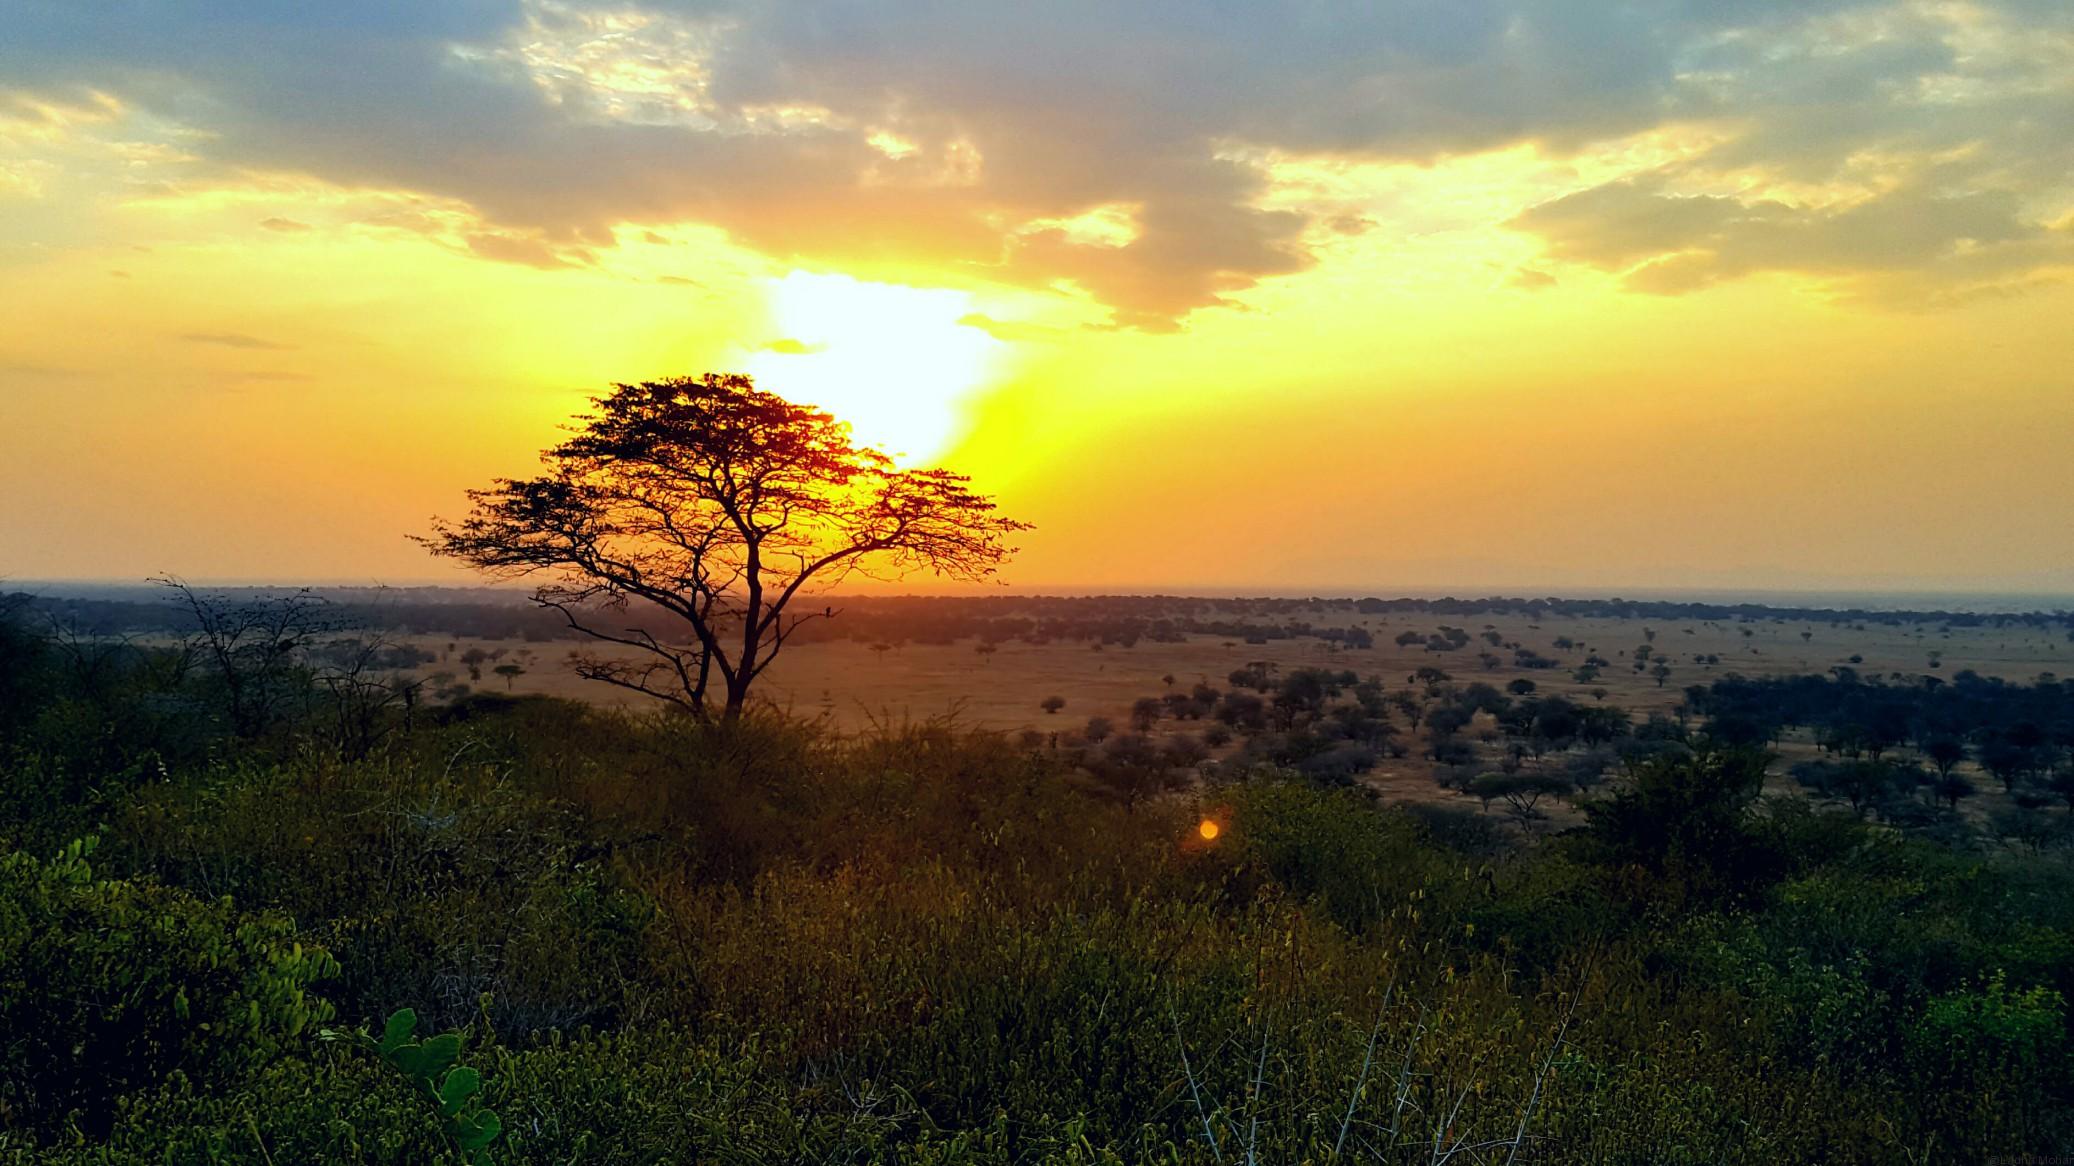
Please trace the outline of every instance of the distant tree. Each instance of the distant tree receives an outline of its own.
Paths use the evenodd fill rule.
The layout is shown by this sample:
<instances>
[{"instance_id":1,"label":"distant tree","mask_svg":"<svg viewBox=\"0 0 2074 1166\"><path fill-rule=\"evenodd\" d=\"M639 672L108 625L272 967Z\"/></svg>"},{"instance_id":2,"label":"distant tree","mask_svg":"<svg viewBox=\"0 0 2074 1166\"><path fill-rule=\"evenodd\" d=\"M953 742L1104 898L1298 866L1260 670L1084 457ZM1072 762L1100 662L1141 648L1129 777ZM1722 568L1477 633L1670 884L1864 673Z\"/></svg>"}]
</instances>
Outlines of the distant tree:
<instances>
[{"instance_id":1,"label":"distant tree","mask_svg":"<svg viewBox=\"0 0 2074 1166\"><path fill-rule=\"evenodd\" d=\"M1937 736L1923 743L1923 753L1931 762L1940 778L1949 777L1956 766L1966 759L1966 747L1960 739L1950 736Z\"/></svg>"},{"instance_id":2,"label":"distant tree","mask_svg":"<svg viewBox=\"0 0 2074 1166\"><path fill-rule=\"evenodd\" d=\"M1453 735L1433 742L1429 752L1435 762L1444 765L1468 765L1476 760L1476 752L1471 743Z\"/></svg>"},{"instance_id":3,"label":"distant tree","mask_svg":"<svg viewBox=\"0 0 2074 1166\"><path fill-rule=\"evenodd\" d=\"M2053 770L2046 779L2046 787L2061 798L2066 804L2070 812L2074 814L2074 761Z\"/></svg>"},{"instance_id":4,"label":"distant tree","mask_svg":"<svg viewBox=\"0 0 2074 1166\"><path fill-rule=\"evenodd\" d=\"M835 616L834 608L796 613L795 599L859 573L928 571L965 581L987 578L1012 551L1004 540L1027 525L994 515L994 503L945 470L901 470L881 452L854 444L846 427L830 415L755 388L746 376L712 375L615 387L578 420L573 436L543 452L544 474L470 492L472 512L459 523L436 522L425 546L500 578L545 577L532 598L586 636L636 652L638 657L585 655L578 660L579 675L659 698L703 720L712 713L710 691L717 683L721 719L738 718L759 678L803 623ZM673 616L686 634L681 641L665 640L623 614L636 602Z\"/></svg>"},{"instance_id":5,"label":"distant tree","mask_svg":"<svg viewBox=\"0 0 2074 1166\"><path fill-rule=\"evenodd\" d=\"M1180 720L1198 720L1208 711L1208 707L1200 703L1189 693L1176 690L1166 692L1159 698L1167 715Z\"/></svg>"},{"instance_id":6,"label":"distant tree","mask_svg":"<svg viewBox=\"0 0 2074 1166\"><path fill-rule=\"evenodd\" d=\"M1260 696L1251 692L1232 691L1224 694L1215 708L1213 714L1218 721L1242 732L1255 733L1265 730L1267 723L1267 704Z\"/></svg>"},{"instance_id":7,"label":"distant tree","mask_svg":"<svg viewBox=\"0 0 2074 1166\"><path fill-rule=\"evenodd\" d=\"M2019 845L2034 853L2041 852L2054 842L2064 836L2064 827L2057 827L2051 817L2032 808L2020 805L2000 808L1989 816L1989 829L1996 836Z\"/></svg>"},{"instance_id":8,"label":"distant tree","mask_svg":"<svg viewBox=\"0 0 2074 1166\"><path fill-rule=\"evenodd\" d=\"M1258 692L1268 692L1274 685L1273 677L1278 667L1271 662L1260 661L1247 664L1242 668L1234 670L1228 676L1229 683L1235 688L1248 688Z\"/></svg>"},{"instance_id":9,"label":"distant tree","mask_svg":"<svg viewBox=\"0 0 2074 1166\"><path fill-rule=\"evenodd\" d=\"M1848 762L1841 767L1831 787L1834 793L1848 801L1856 815L1862 817L1866 809L1896 791L1899 781L1896 769L1885 762L1868 760Z\"/></svg>"},{"instance_id":10,"label":"distant tree","mask_svg":"<svg viewBox=\"0 0 2074 1166\"><path fill-rule=\"evenodd\" d=\"M1148 730L1161 719L1165 711L1165 705L1158 698L1146 697L1137 700L1133 703L1130 716L1133 725L1141 732Z\"/></svg>"},{"instance_id":11,"label":"distant tree","mask_svg":"<svg viewBox=\"0 0 2074 1166\"><path fill-rule=\"evenodd\" d=\"M211 672L221 694L230 727L240 737L257 737L279 726L306 689L308 673L306 655L320 638L337 631L324 600L307 589L245 601L199 591L177 578L166 576L151 580L165 589L193 621L187 650ZM470 669L479 679L479 662Z\"/></svg>"},{"instance_id":12,"label":"distant tree","mask_svg":"<svg viewBox=\"0 0 2074 1166\"><path fill-rule=\"evenodd\" d=\"M1065 707L1066 703L1063 697L1055 695L1044 698L1040 705L1045 714L1056 714Z\"/></svg>"},{"instance_id":13,"label":"distant tree","mask_svg":"<svg viewBox=\"0 0 2074 1166\"><path fill-rule=\"evenodd\" d=\"M2016 782L2030 770L2031 758L2028 751L2011 743L2008 739L1998 737L1985 742L1976 750L1979 764L2001 783L2005 793L2011 792Z\"/></svg>"},{"instance_id":14,"label":"distant tree","mask_svg":"<svg viewBox=\"0 0 2074 1166\"><path fill-rule=\"evenodd\" d=\"M1504 694L1494 686L1483 682L1475 682L1466 686L1460 694L1459 703L1466 709L1472 712L1486 712L1494 715L1503 709L1510 703Z\"/></svg>"},{"instance_id":15,"label":"distant tree","mask_svg":"<svg viewBox=\"0 0 2074 1166\"><path fill-rule=\"evenodd\" d=\"M1096 716L1089 719L1083 731L1085 737L1090 743L1100 744L1110 737L1113 731L1113 723L1106 717Z\"/></svg>"},{"instance_id":16,"label":"distant tree","mask_svg":"<svg viewBox=\"0 0 2074 1166\"><path fill-rule=\"evenodd\" d=\"M1936 797L1946 802L1951 808L1955 809L1960 799L1976 795L1977 790L1973 782L1964 776L1945 772L1940 774L1932 786Z\"/></svg>"},{"instance_id":17,"label":"distant tree","mask_svg":"<svg viewBox=\"0 0 2074 1166\"><path fill-rule=\"evenodd\" d=\"M1525 678L1517 678L1507 684L1506 691L1514 696L1525 696L1536 692L1537 685L1533 680Z\"/></svg>"},{"instance_id":18,"label":"distant tree","mask_svg":"<svg viewBox=\"0 0 2074 1166\"><path fill-rule=\"evenodd\" d=\"M1099 782L1122 800L1127 808L1134 808L1147 797L1178 787L1185 778L1176 769L1166 751L1156 746L1142 734L1130 733L1110 737L1099 752L1087 760L1090 771Z\"/></svg>"},{"instance_id":19,"label":"distant tree","mask_svg":"<svg viewBox=\"0 0 2074 1166\"><path fill-rule=\"evenodd\" d=\"M1659 688L1664 686L1672 671L1666 663L1659 661L1650 668L1650 674L1655 680Z\"/></svg>"},{"instance_id":20,"label":"distant tree","mask_svg":"<svg viewBox=\"0 0 2074 1166\"><path fill-rule=\"evenodd\" d=\"M1711 718L1706 728L1706 735L1717 744L1734 746L1757 747L1767 744L1774 735L1775 729L1750 716L1733 713L1724 713Z\"/></svg>"},{"instance_id":21,"label":"distant tree","mask_svg":"<svg viewBox=\"0 0 2074 1166\"><path fill-rule=\"evenodd\" d=\"M1469 710L1459 705L1449 704L1434 708L1427 715L1426 719L1428 731L1436 741L1451 737L1470 723L1473 713Z\"/></svg>"},{"instance_id":22,"label":"distant tree","mask_svg":"<svg viewBox=\"0 0 2074 1166\"><path fill-rule=\"evenodd\" d=\"M1627 735L1631 730L1631 720L1627 711L1614 707L1595 706L1573 708L1572 713L1576 727L1576 736L1589 747L1607 744Z\"/></svg>"},{"instance_id":23,"label":"distant tree","mask_svg":"<svg viewBox=\"0 0 2074 1166\"><path fill-rule=\"evenodd\" d=\"M1562 767L1563 776L1579 790L1588 791L1598 784L1608 770L1618 762L1617 754L1609 749L1589 749L1580 752L1568 759Z\"/></svg>"},{"instance_id":24,"label":"distant tree","mask_svg":"<svg viewBox=\"0 0 2074 1166\"><path fill-rule=\"evenodd\" d=\"M1173 736L1164 743L1165 758L1171 765L1182 768L1194 768L1207 758L1208 751L1202 739L1192 734L1184 733Z\"/></svg>"},{"instance_id":25,"label":"distant tree","mask_svg":"<svg viewBox=\"0 0 2074 1166\"><path fill-rule=\"evenodd\" d=\"M1388 700L1406 719L1412 729L1417 731L1425 714L1425 705L1414 695L1407 692L1397 692L1389 695Z\"/></svg>"},{"instance_id":26,"label":"distant tree","mask_svg":"<svg viewBox=\"0 0 2074 1166\"><path fill-rule=\"evenodd\" d=\"M1533 819L1543 816L1536 806L1544 796L1566 796L1573 787L1566 778L1550 774L1486 772L1471 779L1464 788L1467 793L1478 798L1487 810L1492 799L1503 799L1523 825Z\"/></svg>"},{"instance_id":27,"label":"distant tree","mask_svg":"<svg viewBox=\"0 0 2074 1166\"><path fill-rule=\"evenodd\" d=\"M1539 702L1535 708L1529 739L1530 746L1537 757L1546 753L1567 750L1578 737L1581 727L1577 709L1564 698L1552 697Z\"/></svg>"},{"instance_id":28,"label":"distant tree","mask_svg":"<svg viewBox=\"0 0 2074 1166\"><path fill-rule=\"evenodd\" d=\"M504 663L496 666L491 670L497 675L504 678L507 686L507 691L511 690L514 680L525 672L525 668L513 663Z\"/></svg>"}]
</instances>

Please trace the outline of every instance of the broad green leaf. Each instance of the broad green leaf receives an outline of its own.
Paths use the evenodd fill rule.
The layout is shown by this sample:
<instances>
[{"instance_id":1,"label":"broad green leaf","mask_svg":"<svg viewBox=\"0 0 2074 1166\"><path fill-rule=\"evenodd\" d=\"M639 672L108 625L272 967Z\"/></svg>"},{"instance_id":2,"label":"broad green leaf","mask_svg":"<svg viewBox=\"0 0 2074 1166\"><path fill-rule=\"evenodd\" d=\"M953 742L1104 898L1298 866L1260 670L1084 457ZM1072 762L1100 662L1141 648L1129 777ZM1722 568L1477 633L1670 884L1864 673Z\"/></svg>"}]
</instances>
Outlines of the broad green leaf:
<instances>
[{"instance_id":1,"label":"broad green leaf","mask_svg":"<svg viewBox=\"0 0 2074 1166\"><path fill-rule=\"evenodd\" d=\"M485 1111L469 1119L455 1122L454 1133L457 1144L465 1151L472 1153L487 1148L501 1133L501 1121L494 1112Z\"/></svg>"},{"instance_id":2,"label":"broad green leaf","mask_svg":"<svg viewBox=\"0 0 2074 1166\"><path fill-rule=\"evenodd\" d=\"M447 1073L438 1090L442 1114L451 1118L460 1112L481 1088L480 1075L473 1067L459 1066Z\"/></svg>"},{"instance_id":3,"label":"broad green leaf","mask_svg":"<svg viewBox=\"0 0 2074 1166\"><path fill-rule=\"evenodd\" d=\"M461 1039L458 1034L447 1033L431 1037L419 1044L398 1049L393 1058L398 1066L407 1074L428 1084L457 1060L461 1049Z\"/></svg>"},{"instance_id":4,"label":"broad green leaf","mask_svg":"<svg viewBox=\"0 0 2074 1166\"><path fill-rule=\"evenodd\" d=\"M403 1008L391 1014L386 1023L383 1035L378 1046L381 1052L386 1055L394 1052L408 1041L417 1024L417 1017L413 1009Z\"/></svg>"}]
</instances>

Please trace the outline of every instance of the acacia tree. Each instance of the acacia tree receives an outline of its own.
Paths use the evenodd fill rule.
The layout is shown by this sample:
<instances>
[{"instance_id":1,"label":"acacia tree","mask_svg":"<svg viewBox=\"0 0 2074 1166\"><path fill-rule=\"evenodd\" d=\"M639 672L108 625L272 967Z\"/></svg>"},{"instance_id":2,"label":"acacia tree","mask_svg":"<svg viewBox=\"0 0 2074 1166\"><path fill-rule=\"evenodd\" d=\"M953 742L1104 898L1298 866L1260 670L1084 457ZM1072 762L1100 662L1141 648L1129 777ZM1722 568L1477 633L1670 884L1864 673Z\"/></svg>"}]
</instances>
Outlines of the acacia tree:
<instances>
[{"instance_id":1,"label":"acacia tree","mask_svg":"<svg viewBox=\"0 0 2074 1166\"><path fill-rule=\"evenodd\" d=\"M580 653L578 674L661 699L698 717L738 718L756 681L802 624L837 614L831 606L795 613L795 600L857 574L881 579L923 570L967 582L986 578L1013 550L1004 540L1028 525L996 515L993 501L968 489L968 479L941 469L903 470L879 451L854 444L847 426L826 413L756 388L745 375L708 375L613 387L570 427L571 437L541 454L545 473L469 492L473 512L456 524L435 519L427 548L502 578L543 577L532 598L586 636L635 651L633 657ZM658 634L629 608L645 603L673 618L675 634Z\"/></svg>"}]
</instances>

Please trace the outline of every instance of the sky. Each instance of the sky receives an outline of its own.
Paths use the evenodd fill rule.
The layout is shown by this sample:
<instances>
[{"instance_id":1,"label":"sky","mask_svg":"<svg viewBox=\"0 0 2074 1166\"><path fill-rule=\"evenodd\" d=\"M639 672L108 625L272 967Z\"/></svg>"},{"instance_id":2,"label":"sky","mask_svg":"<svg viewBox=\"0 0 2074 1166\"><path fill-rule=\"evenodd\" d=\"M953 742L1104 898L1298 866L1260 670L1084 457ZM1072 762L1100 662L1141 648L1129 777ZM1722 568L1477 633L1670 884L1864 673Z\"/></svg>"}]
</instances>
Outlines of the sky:
<instances>
[{"instance_id":1,"label":"sky","mask_svg":"<svg viewBox=\"0 0 2074 1166\"><path fill-rule=\"evenodd\" d=\"M2074 594L2074 7L2060 0L1960 3L1535 0L841 3L0 1L0 579L465 582L406 538L496 476L525 475L568 418L613 382L731 370L850 419L859 436L917 463L949 465L1035 527L1002 578L1013 589L1288 591L1941 588Z\"/></svg>"}]
</instances>

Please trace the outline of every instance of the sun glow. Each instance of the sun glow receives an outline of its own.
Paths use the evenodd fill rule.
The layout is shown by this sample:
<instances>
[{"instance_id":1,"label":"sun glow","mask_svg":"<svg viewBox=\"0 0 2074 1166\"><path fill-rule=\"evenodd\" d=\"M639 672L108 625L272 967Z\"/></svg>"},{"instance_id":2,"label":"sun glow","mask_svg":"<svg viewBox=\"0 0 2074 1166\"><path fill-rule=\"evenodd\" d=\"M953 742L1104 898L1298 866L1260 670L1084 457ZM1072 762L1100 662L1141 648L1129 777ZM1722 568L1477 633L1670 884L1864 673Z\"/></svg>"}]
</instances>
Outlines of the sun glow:
<instances>
[{"instance_id":1,"label":"sun glow","mask_svg":"<svg viewBox=\"0 0 2074 1166\"><path fill-rule=\"evenodd\" d=\"M1206 841L1215 840L1221 832L1221 826L1213 819L1206 818L1201 820L1198 829L1199 836Z\"/></svg>"},{"instance_id":2,"label":"sun glow","mask_svg":"<svg viewBox=\"0 0 2074 1166\"><path fill-rule=\"evenodd\" d=\"M944 453L964 426L963 407L972 394L994 375L1005 345L980 329L959 322L975 310L966 292L865 282L845 276L794 272L769 284L772 337L748 358L745 369L764 386L792 400L821 406L851 424L858 440L911 463Z\"/></svg>"}]
</instances>

